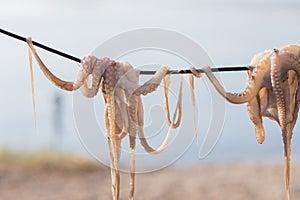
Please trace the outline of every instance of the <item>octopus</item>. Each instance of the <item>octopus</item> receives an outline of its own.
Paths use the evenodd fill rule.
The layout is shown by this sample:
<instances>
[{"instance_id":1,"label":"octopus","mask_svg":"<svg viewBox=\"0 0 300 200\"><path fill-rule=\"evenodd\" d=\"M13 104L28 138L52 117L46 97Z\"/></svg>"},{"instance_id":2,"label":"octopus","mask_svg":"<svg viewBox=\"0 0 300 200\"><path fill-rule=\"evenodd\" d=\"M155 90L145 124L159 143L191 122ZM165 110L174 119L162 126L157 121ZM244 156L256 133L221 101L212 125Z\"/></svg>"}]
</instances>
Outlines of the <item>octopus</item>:
<instances>
[{"instance_id":1,"label":"octopus","mask_svg":"<svg viewBox=\"0 0 300 200\"><path fill-rule=\"evenodd\" d=\"M291 142L293 131L298 115L300 98L300 89L299 84L300 78L300 46L293 45L289 45L278 49L268 50L258 54L252 60L250 64L253 69L248 72L248 83L246 89L239 93L234 93L226 92L214 75L209 67L203 67L202 69L216 89L228 102L238 104L247 103L247 107L250 118L255 127L256 138L258 143L263 144L265 137L265 133L262 120L262 116L268 118L277 122L281 129L284 147L285 171L285 179L286 199L290 200L290 193L289 189L290 181L290 160Z\"/></svg>"},{"instance_id":2,"label":"octopus","mask_svg":"<svg viewBox=\"0 0 300 200\"><path fill-rule=\"evenodd\" d=\"M112 184L112 194L114 200L119 199L120 182L119 165L121 142L124 137L129 136L130 154L130 186L129 199L134 199L135 179L135 155L136 137L138 137L146 152L153 154L157 154L163 151L168 144L172 130L180 126L182 119L182 76L180 83L176 107L172 119L170 117L168 94L170 79L167 66L163 66L154 76L143 84L139 86L139 70L135 69L128 63L124 63L116 62L108 58L99 59L94 56L87 56L82 59L80 65L80 71L78 77L75 81L65 81L60 79L50 72L38 55L34 47L30 38L28 38L29 51L33 54L42 71L48 79L58 87L64 90L73 91L80 88L84 97L92 98L96 96L100 87L102 92L106 106L105 113L105 121L107 133L107 138L111 159L110 163ZM261 145L265 139L265 133L262 118L265 117L277 122L281 129L284 148L285 170L285 181L286 199L290 200L290 169L291 141L295 124L298 116L300 97L300 46L294 45L290 45L277 49L267 50L256 55L250 63L251 69L248 73L248 82L245 90L239 93L234 93L226 92L212 72L211 68L207 66L201 69L207 76L210 81L221 96L225 98L228 102L235 104L247 104L247 108L250 118L255 128L256 141ZM162 144L155 149L149 145L147 140L143 131L144 121L144 113L141 95L146 95L155 91L163 80L164 84L164 99L166 119L169 129ZM192 103L195 108L194 83L194 77L201 78L201 72L193 67L190 67L191 72L190 81L192 96ZM30 53L30 61L32 81L32 93L34 97L32 67L31 62L32 58ZM196 111L194 114L194 122L196 133L198 130L196 123ZM33 97L33 102L35 105L35 100Z\"/></svg>"},{"instance_id":3,"label":"octopus","mask_svg":"<svg viewBox=\"0 0 300 200\"><path fill-rule=\"evenodd\" d=\"M139 85L139 70L135 69L127 62L122 63L114 61L106 57L99 59L94 56L89 56L85 57L81 60L78 78L74 81L65 81L55 76L45 65L37 53L32 43L31 38L27 38L30 54L30 60L32 60L31 52L32 53L45 76L56 86L63 90L69 91L73 91L80 88L83 96L91 98L97 95L99 88L101 88L106 106L105 113L105 122L107 133L107 138L110 155L111 181L112 195L114 200L119 199L120 187L119 161L120 157L122 139L128 135L129 136L130 156L130 186L129 199L134 199L135 181L135 157L136 137L138 137L146 152L153 154L157 154L163 151L168 144L172 130L180 125L182 118L182 76L180 82L178 100L172 119L170 117L170 112L168 100L168 87L170 83L170 78L167 74L169 68L165 66L158 70L154 76L142 85ZM164 83L164 90L165 112L169 129L162 144L156 149L150 146L143 132L144 120L144 113L141 95L146 95L156 90L163 79Z\"/></svg>"}]
</instances>

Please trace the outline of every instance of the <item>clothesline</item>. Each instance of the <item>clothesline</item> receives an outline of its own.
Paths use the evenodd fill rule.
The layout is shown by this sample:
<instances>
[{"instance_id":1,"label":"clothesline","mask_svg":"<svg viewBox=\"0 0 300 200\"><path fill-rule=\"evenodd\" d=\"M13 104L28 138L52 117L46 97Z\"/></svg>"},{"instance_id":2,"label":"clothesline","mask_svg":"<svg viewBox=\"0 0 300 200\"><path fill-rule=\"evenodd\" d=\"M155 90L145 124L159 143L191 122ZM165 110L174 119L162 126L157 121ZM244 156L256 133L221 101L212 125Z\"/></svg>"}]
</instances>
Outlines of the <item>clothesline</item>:
<instances>
[{"instance_id":1,"label":"clothesline","mask_svg":"<svg viewBox=\"0 0 300 200\"><path fill-rule=\"evenodd\" d=\"M35 41L32 41L33 45L34 45L41 48L45 50L53 53L71 60L80 63L81 61L81 59L71 55L57 50L53 48L47 46ZM212 71L215 72L220 72L239 71L244 71L253 69L253 67L249 66L219 66L221 67L213 68L212 67ZM0 33L4 34L8 36L24 42L26 42L26 38L8 31L4 30L5 29L0 29ZM180 69L178 70L170 70L166 73L169 74L190 74L192 70L188 69ZM156 71L142 70L140 72L141 75L151 75L155 74ZM203 73L204 72L200 69L196 69L199 73Z\"/></svg>"}]
</instances>

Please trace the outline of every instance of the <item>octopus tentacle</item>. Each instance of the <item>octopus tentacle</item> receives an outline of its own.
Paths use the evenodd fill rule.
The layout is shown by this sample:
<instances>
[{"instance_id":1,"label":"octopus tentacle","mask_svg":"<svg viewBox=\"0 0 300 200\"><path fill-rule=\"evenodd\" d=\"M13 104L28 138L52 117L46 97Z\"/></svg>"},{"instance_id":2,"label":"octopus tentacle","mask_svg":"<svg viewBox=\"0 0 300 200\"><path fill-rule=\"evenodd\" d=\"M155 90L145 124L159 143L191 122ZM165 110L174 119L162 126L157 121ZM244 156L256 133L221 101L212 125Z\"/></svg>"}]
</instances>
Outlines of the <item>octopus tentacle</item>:
<instances>
[{"instance_id":1,"label":"octopus tentacle","mask_svg":"<svg viewBox=\"0 0 300 200\"><path fill-rule=\"evenodd\" d=\"M198 143L199 133L198 133L197 116L198 116L196 107L195 98L195 91L194 87L195 89L194 82L194 77L199 78L203 77L202 76L202 74L197 71L195 67L190 67L190 70L192 74L190 75L189 79L190 83L190 87L192 103L193 108L194 112L194 124L196 135L196 143Z\"/></svg>"},{"instance_id":2,"label":"octopus tentacle","mask_svg":"<svg viewBox=\"0 0 300 200\"><path fill-rule=\"evenodd\" d=\"M132 200L134 199L134 195L135 181L135 156L134 151L135 153L136 135L136 124L131 121L130 124L130 132L129 136L130 148L130 186L129 199Z\"/></svg>"},{"instance_id":3,"label":"octopus tentacle","mask_svg":"<svg viewBox=\"0 0 300 200\"><path fill-rule=\"evenodd\" d=\"M299 62L300 50L298 46L289 45L278 50L267 52L265 57L260 57L260 59L271 61L265 63L264 67L270 69L270 73L264 77L266 83L270 82L272 84L264 84L265 88L260 89L257 100L251 100L248 104L248 108L252 109L252 115L254 115L256 121L252 120L255 125L260 125L259 129L263 132L261 117L267 117L278 122L281 128L284 146L285 168L285 174L286 180L285 184L286 190L286 199L290 198L289 190L290 176L290 148L292 136L292 132L297 118L298 108L297 104L300 92L299 87L299 73L300 66ZM262 71L257 67L260 65L256 65L257 70L256 74L248 73L249 79ZM249 112L251 119L251 112Z\"/></svg>"},{"instance_id":4,"label":"octopus tentacle","mask_svg":"<svg viewBox=\"0 0 300 200\"><path fill-rule=\"evenodd\" d=\"M129 63L125 62L123 63L118 63L120 69L118 71L118 76L120 77L117 84L117 87L121 88L129 94L127 95L132 95L132 93L135 89L139 87L138 83L139 79L140 70L136 69L133 68Z\"/></svg>"},{"instance_id":5,"label":"octopus tentacle","mask_svg":"<svg viewBox=\"0 0 300 200\"><path fill-rule=\"evenodd\" d=\"M121 142L120 140L116 140L108 139L110 152L111 160L111 171L112 189L113 199L116 200L120 199L119 198L120 188L120 179L119 166L120 152Z\"/></svg>"},{"instance_id":6,"label":"octopus tentacle","mask_svg":"<svg viewBox=\"0 0 300 200\"><path fill-rule=\"evenodd\" d=\"M135 158L134 153L136 141L137 125L137 119L138 101L138 97L136 96L131 96L130 100L129 101L129 107L128 105L129 111L129 116L130 114L129 121L129 132L130 152L130 186L129 199L133 200L132 199L134 198L134 193L135 173Z\"/></svg>"},{"instance_id":7,"label":"octopus tentacle","mask_svg":"<svg viewBox=\"0 0 300 200\"><path fill-rule=\"evenodd\" d=\"M115 125L114 113L113 98L112 99L108 99L107 107L108 113L109 126L109 130L108 135L111 155L112 169L111 167L112 179L112 191L114 200L119 198L119 188L120 180L119 182L120 177L119 176L118 163L120 154L118 152L119 145L118 144L120 141L116 139L117 132L116 131L117 129Z\"/></svg>"},{"instance_id":8,"label":"octopus tentacle","mask_svg":"<svg viewBox=\"0 0 300 200\"><path fill-rule=\"evenodd\" d=\"M110 60L108 58L104 58L99 60L93 56L84 57L81 61L80 65L81 69L78 75L78 79L73 82L71 81L65 81L55 76L46 66L41 59L37 53L33 44L31 38L27 38L26 40L30 49L34 56L42 71L45 75L47 79L48 79L55 85L60 88L64 90L71 91L76 90L81 87L82 94L87 97L94 97L97 93L99 88L100 82L103 72L109 64ZM89 87L88 78L89 75L92 75L92 85Z\"/></svg>"},{"instance_id":9,"label":"octopus tentacle","mask_svg":"<svg viewBox=\"0 0 300 200\"><path fill-rule=\"evenodd\" d=\"M287 126L294 123L294 119L295 117L293 112L290 111L296 111L297 103L297 97L298 79L297 75L294 70L290 70L287 75L288 79L283 84L283 88L289 88L283 93L285 94L287 107L286 120ZM288 127L287 130L289 129ZM293 127L292 128L293 130Z\"/></svg>"},{"instance_id":10,"label":"octopus tentacle","mask_svg":"<svg viewBox=\"0 0 300 200\"><path fill-rule=\"evenodd\" d=\"M122 132L115 136L117 140L121 140L126 136L129 131L129 122L127 109L127 105L125 102L125 98L124 91L119 88L116 88L115 91L115 99L116 107L118 112L116 112L116 116L120 116L116 118L116 122L119 127L122 127Z\"/></svg>"},{"instance_id":11,"label":"octopus tentacle","mask_svg":"<svg viewBox=\"0 0 300 200\"><path fill-rule=\"evenodd\" d=\"M170 76L168 75L163 79L164 87L164 98L165 104L164 102L164 107L166 118L168 125L169 126L171 125L170 114L169 109L168 94L168 88L170 84ZM173 125L174 127L174 124Z\"/></svg>"},{"instance_id":12,"label":"octopus tentacle","mask_svg":"<svg viewBox=\"0 0 300 200\"><path fill-rule=\"evenodd\" d=\"M120 143L121 141L116 139L116 137L121 131L121 129L117 126L115 116L115 103L114 90L117 82L116 71L117 71L116 66L113 62L105 71L103 75L104 81L103 90L107 108L107 119L109 122L108 138L111 155L111 163L112 169L111 167L112 183L112 188L113 198L116 200L119 198L119 192L120 178L118 165L120 156Z\"/></svg>"},{"instance_id":13,"label":"octopus tentacle","mask_svg":"<svg viewBox=\"0 0 300 200\"><path fill-rule=\"evenodd\" d=\"M289 185L290 183L290 167L291 147L291 142L293 134L293 130L297 117L298 113L298 109L294 106L296 106L296 90L298 86L298 82L295 77L295 72L293 71L289 71L288 74L288 80L283 83L283 88L287 88L287 89L283 91L284 97L285 97L286 107L286 128L285 126L286 132L286 142L284 142L285 156L285 162L286 190L286 199L290 199ZM289 87L285 87L284 85L286 85Z\"/></svg>"},{"instance_id":14,"label":"octopus tentacle","mask_svg":"<svg viewBox=\"0 0 300 200\"><path fill-rule=\"evenodd\" d=\"M79 88L83 85L84 85L89 75L92 74L93 70L94 70L94 66L96 62L96 57L92 56L87 56L89 57L84 57L81 61L80 66L81 68L79 73L78 76L77 80L74 81L73 86L74 90L78 89Z\"/></svg>"},{"instance_id":15,"label":"octopus tentacle","mask_svg":"<svg viewBox=\"0 0 300 200\"><path fill-rule=\"evenodd\" d=\"M300 88L299 77L295 76L298 80L294 80L296 81L290 83L291 88L290 86L292 92L296 89L296 94L291 94L291 99L295 99L295 101L296 102L291 102L291 106L294 103L295 107L294 108L293 118L291 122L287 123L287 145L289 149L287 158L291 159L290 158L290 149L291 141L293 133L293 129L295 125L298 115L299 108L298 101L300 97ZM290 175L290 162L288 159L286 165L286 184L287 190L286 188L287 194L287 199L289 199L289 189ZM297 89L295 87L297 84Z\"/></svg>"},{"instance_id":16,"label":"octopus tentacle","mask_svg":"<svg viewBox=\"0 0 300 200\"><path fill-rule=\"evenodd\" d=\"M286 51L280 50L275 49L272 58L271 72L272 80L272 84L275 92L277 103L279 119L280 125L282 130L282 134L284 145L285 166L286 184L286 193L287 191L286 198L289 199L290 197L289 191L290 175L290 158L291 148L292 130L287 130L286 117L286 111L285 98L282 91L282 86L280 80L285 72L291 69L296 71L297 74L300 75L299 71L300 67L300 62L298 57L294 54L290 53Z\"/></svg>"},{"instance_id":17,"label":"octopus tentacle","mask_svg":"<svg viewBox=\"0 0 300 200\"><path fill-rule=\"evenodd\" d=\"M130 175L131 173L130 178L130 188L129 199L132 200L134 199L135 182L135 153L136 137L131 135L129 136L130 146Z\"/></svg>"},{"instance_id":18,"label":"octopus tentacle","mask_svg":"<svg viewBox=\"0 0 300 200\"><path fill-rule=\"evenodd\" d=\"M138 106L139 106L138 113L138 124L139 126L138 131L138 135L141 143L144 148L148 153L153 154L157 154L161 152L165 149L168 144L170 137L171 134L173 129L173 125L176 118L179 112L180 106L182 102L182 88L183 80L181 76L181 78L178 99L177 104L172 120L170 124L171 124L168 131L166 136L163 142L157 149L153 149L148 143L145 137L143 130L143 111L141 101L138 102L140 102Z\"/></svg>"},{"instance_id":19,"label":"octopus tentacle","mask_svg":"<svg viewBox=\"0 0 300 200\"><path fill-rule=\"evenodd\" d=\"M272 90L270 90L271 85L269 76L270 68L270 63L269 58L273 52L269 50L263 52L256 55L252 60L250 65L255 67L254 69L248 72L248 81L250 84L251 80L255 80L255 77L259 74L264 74L264 81L261 85L261 88L254 98L247 102L247 108L250 119L253 123L255 127L256 139L259 144L263 144L265 137L265 133L263 125L262 117L270 117L273 121L274 117L274 114L276 114L277 110L276 106L273 101L272 94ZM276 110L276 112L273 111Z\"/></svg>"},{"instance_id":20,"label":"octopus tentacle","mask_svg":"<svg viewBox=\"0 0 300 200\"><path fill-rule=\"evenodd\" d=\"M261 53L254 57L252 61L251 62L250 66L255 66L254 70L252 72L251 77L248 81L248 84L245 90L239 93L234 93L226 92L225 90L218 80L214 75L211 70L210 67L206 66L202 68L202 69L209 79L219 94L223 97L229 102L236 104L240 104L248 102L257 95L260 89L264 87L269 85L268 76L269 78L270 68L270 59L269 57L271 53L269 50Z\"/></svg>"},{"instance_id":21,"label":"octopus tentacle","mask_svg":"<svg viewBox=\"0 0 300 200\"><path fill-rule=\"evenodd\" d=\"M170 78L168 74L163 80L164 84L164 100L165 102L164 107L166 118L169 127L171 124L170 115L169 106L168 90L169 91ZM177 120L176 122L172 124L173 128L178 128L180 126L182 119L182 106L180 105L179 111L178 115Z\"/></svg>"},{"instance_id":22,"label":"octopus tentacle","mask_svg":"<svg viewBox=\"0 0 300 200\"><path fill-rule=\"evenodd\" d=\"M282 129L283 135L284 140L285 140L286 128L286 105L285 98L283 92L281 78L281 70L280 68L282 67L280 62L277 62L280 60L277 58L277 54L280 52L276 49L274 49L274 52L272 56L271 57L271 81L273 89L275 94L277 105L279 117L279 123Z\"/></svg>"},{"instance_id":23,"label":"octopus tentacle","mask_svg":"<svg viewBox=\"0 0 300 200\"><path fill-rule=\"evenodd\" d=\"M192 74L191 73L191 77L196 76L194 77L201 78L202 76L202 74L200 72L199 73L195 67L190 67L190 70Z\"/></svg>"},{"instance_id":24,"label":"octopus tentacle","mask_svg":"<svg viewBox=\"0 0 300 200\"><path fill-rule=\"evenodd\" d=\"M213 74L211 70L208 66L206 66L201 69L205 72L205 73L220 95L226 99L228 101L235 104L240 104L245 103L249 101L253 98L255 97L255 96L261 88L261 86L260 86L263 82L264 75L262 74L257 74L257 76L253 77L256 80L250 80L250 81L247 87L243 92L239 93L234 93L226 92L222 85L220 84L218 80Z\"/></svg>"},{"instance_id":25,"label":"octopus tentacle","mask_svg":"<svg viewBox=\"0 0 300 200\"><path fill-rule=\"evenodd\" d=\"M286 190L286 194L288 200L289 196L290 164L290 146L292 135L292 130L295 124L297 117L298 110L295 104L297 96L298 88L297 89L298 84L298 80L293 71L289 71L288 74L289 74L288 79L283 81L282 85L283 93L286 98L287 105L286 108L286 112L291 114L291 117L286 116L287 120L287 124L286 127L287 131L285 135L287 140L284 140L285 162ZM256 107L254 103L248 102L247 106L253 109L259 109L259 114L256 110L256 113L252 113L253 115L261 120L261 116L270 118L271 120L275 120L279 124L277 104L274 92L271 88L263 88L259 93L259 97L258 101L260 106ZM263 131L262 122L258 122L261 126L261 131Z\"/></svg>"},{"instance_id":26,"label":"octopus tentacle","mask_svg":"<svg viewBox=\"0 0 300 200\"><path fill-rule=\"evenodd\" d=\"M118 163L116 166L116 161L120 160L119 159L117 151L119 150L118 145L120 146L120 141L114 140L113 139L115 138L112 138L108 137L108 143L111 160L110 158L111 177L112 183L112 188L113 199L115 200L119 199L119 191L120 177L118 169ZM107 132L110 133L111 131L111 125L112 121L108 118L109 114L108 110L110 109L107 107L106 106L105 115L105 119Z\"/></svg>"},{"instance_id":27,"label":"octopus tentacle","mask_svg":"<svg viewBox=\"0 0 300 200\"><path fill-rule=\"evenodd\" d=\"M31 87L32 99L33 107L34 115L35 127L37 131L37 122L36 107L35 91L34 88L34 76L33 72L32 57L32 53L30 48L28 48L29 58L30 75L31 81Z\"/></svg>"},{"instance_id":28,"label":"octopus tentacle","mask_svg":"<svg viewBox=\"0 0 300 200\"><path fill-rule=\"evenodd\" d=\"M167 73L169 68L167 66L163 66L160 70L158 70L152 78L146 82L141 86L137 87L133 93L133 95L138 95L136 96L143 95L147 95L147 94L152 92L156 90L159 85Z\"/></svg>"},{"instance_id":29,"label":"octopus tentacle","mask_svg":"<svg viewBox=\"0 0 300 200\"><path fill-rule=\"evenodd\" d=\"M272 88L262 88L259 93L260 103L261 111L261 115L275 121L279 124L278 112L276 98Z\"/></svg>"},{"instance_id":30,"label":"octopus tentacle","mask_svg":"<svg viewBox=\"0 0 300 200\"><path fill-rule=\"evenodd\" d=\"M75 90L74 89L73 86L73 82L65 81L55 76L45 65L41 59L38 55L35 49L31 38L26 38L26 41L34 56L40 67L40 68L48 80L49 80L55 85L60 88L64 90L71 91Z\"/></svg>"},{"instance_id":31,"label":"octopus tentacle","mask_svg":"<svg viewBox=\"0 0 300 200\"><path fill-rule=\"evenodd\" d=\"M255 127L256 138L258 143L261 144L264 142L265 137L265 133L263 125L262 117L266 117L279 123L278 116L277 106L275 98L275 96L272 89L270 88L262 88L259 92L257 96L247 103L247 108L249 116ZM284 88L288 87L289 86L284 86Z\"/></svg>"},{"instance_id":32,"label":"octopus tentacle","mask_svg":"<svg viewBox=\"0 0 300 200\"><path fill-rule=\"evenodd\" d=\"M87 62L84 64L82 69L79 74L78 78L75 82L74 84L74 88L76 88L81 87L81 91L83 96L90 98L94 97L98 93L99 87L103 73L101 73L101 70L105 69L112 64L114 63L107 58L99 59L99 60L92 56L90 56L92 60L94 58L96 59L91 61L93 62ZM89 75L91 75L92 79L90 85ZM86 69L87 67L85 66L89 66L90 69Z\"/></svg>"},{"instance_id":33,"label":"octopus tentacle","mask_svg":"<svg viewBox=\"0 0 300 200\"><path fill-rule=\"evenodd\" d=\"M247 103L247 108L250 118L253 123L255 127L256 137L257 142L260 144L262 144L263 143L265 138L265 134L262 121L261 111L260 106L260 102L259 95L256 95L256 97L252 99L252 100Z\"/></svg>"}]
</instances>

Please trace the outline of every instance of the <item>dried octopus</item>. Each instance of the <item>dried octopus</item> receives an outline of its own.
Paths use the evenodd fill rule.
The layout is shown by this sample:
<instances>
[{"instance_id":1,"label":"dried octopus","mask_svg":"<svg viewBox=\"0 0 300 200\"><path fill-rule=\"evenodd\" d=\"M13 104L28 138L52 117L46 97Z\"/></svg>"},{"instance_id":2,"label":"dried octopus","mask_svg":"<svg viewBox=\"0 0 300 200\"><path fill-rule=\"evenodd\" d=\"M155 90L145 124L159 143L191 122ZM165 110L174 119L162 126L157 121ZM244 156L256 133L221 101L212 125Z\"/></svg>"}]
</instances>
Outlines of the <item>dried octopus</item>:
<instances>
[{"instance_id":1,"label":"dried octopus","mask_svg":"<svg viewBox=\"0 0 300 200\"><path fill-rule=\"evenodd\" d=\"M281 128L284 147L286 187L286 200L290 199L289 185L290 181L290 148L293 131L298 115L300 98L300 89L299 85L300 77L300 47L295 45L289 45L279 49L269 50L263 52L255 56L249 65L255 68L248 73L248 83L246 89L240 93L232 93L226 92L213 74L209 67L202 68L218 92L228 101L235 104L247 103L248 113L255 127L257 143L262 144L265 138L265 133L262 120L262 117L266 117L277 122Z\"/></svg>"},{"instance_id":2,"label":"dried octopus","mask_svg":"<svg viewBox=\"0 0 300 200\"><path fill-rule=\"evenodd\" d=\"M154 75L154 77L142 85L138 85L139 77L139 71L134 69L127 63L121 63L115 62L107 58L98 59L93 56L84 57L81 62L81 69L78 78L75 82L67 82L60 79L53 75L42 62L35 50L30 39L27 39L29 46L42 70L48 79L61 89L71 91L81 88L82 94L87 97L94 97L98 92L101 87L106 105L105 117L111 160L112 192L114 200L119 198L119 189L120 179L118 165L120 155L121 141L128 133L130 142L131 168L130 193L128 198L133 199L134 195L135 165L134 151L136 134L137 133L142 145L146 151L153 154L161 152L167 145L172 129L180 126L182 115L182 78L180 86L178 102L172 120L170 118L168 99L168 94L169 76L166 75L168 68L165 66ZM202 69L219 93L228 101L235 104L247 103L248 112L251 120L255 127L257 143L262 144L265 138L265 133L262 121L262 117L266 117L277 122L280 125L283 139L284 147L286 183L286 198L290 199L289 189L290 175L290 147L293 130L298 116L300 97L299 81L300 71L300 47L295 45L290 45L283 48L265 51L255 56L252 60L250 64L253 68L248 74L248 84L245 90L240 93L232 93L226 92L213 74L209 67L203 67ZM163 144L156 150L149 145L143 133L143 108L141 98L141 94L146 95L156 90L162 80L164 80L165 111L167 120L169 126L169 130ZM190 79L193 105L195 106L193 76L201 77L201 75L195 68L191 68L192 75ZM90 74L92 78L91 84L89 78Z\"/></svg>"},{"instance_id":3,"label":"dried octopus","mask_svg":"<svg viewBox=\"0 0 300 200\"><path fill-rule=\"evenodd\" d=\"M168 88L170 81L167 73L168 67L164 66L149 80L142 85L138 85L139 79L139 70L133 69L131 65L127 63L122 63L116 62L107 58L98 59L93 56L84 57L81 61L80 65L81 69L76 81L72 82L65 81L60 79L50 72L38 55L32 43L31 38L27 38L27 42L29 46L32 83L33 85L32 64L32 52L41 69L47 78L58 87L64 90L73 91L80 88L83 96L91 98L97 95L99 88L101 88L106 106L105 115L108 143L111 159L110 164L111 168L112 188L113 200L119 199L120 180L119 169L119 163L121 147L121 141L125 136L129 135L130 149L130 188L129 199L134 199L135 177L135 153L136 137L137 133L143 147L148 153L157 154L164 150L168 143L173 128L177 128L180 125L182 117L182 78L180 83L178 100L172 120L170 119L170 115L168 99ZM161 146L156 149L152 148L148 143L143 132L144 118L144 114L141 95L146 95L156 90L160 83L164 78L165 115L169 126L168 132ZM34 105L35 104L34 93L33 94Z\"/></svg>"}]
</instances>

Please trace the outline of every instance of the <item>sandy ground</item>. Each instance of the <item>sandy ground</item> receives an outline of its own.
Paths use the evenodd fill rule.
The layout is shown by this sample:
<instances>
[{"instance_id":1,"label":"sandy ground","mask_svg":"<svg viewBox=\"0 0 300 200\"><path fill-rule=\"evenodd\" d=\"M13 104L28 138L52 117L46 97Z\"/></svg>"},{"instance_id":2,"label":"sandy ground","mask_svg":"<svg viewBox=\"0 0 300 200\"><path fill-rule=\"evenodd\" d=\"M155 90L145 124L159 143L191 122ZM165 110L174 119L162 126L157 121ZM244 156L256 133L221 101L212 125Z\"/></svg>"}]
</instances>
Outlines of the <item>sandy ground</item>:
<instances>
[{"instance_id":1,"label":"sandy ground","mask_svg":"<svg viewBox=\"0 0 300 200\"><path fill-rule=\"evenodd\" d=\"M285 199L283 165L259 164L229 164L231 165L204 166L195 168L183 169L176 169L170 168L151 173L141 174L137 175L135 199L152 200L168 199L172 200L179 199L191 200L195 199L216 200L230 199L233 200L268 200ZM14 200L18 199L27 200L92 200L111 199L110 182L110 171L106 168L102 168L98 167L85 170L74 170L70 171L66 170L36 170L20 169L16 166L0 168L0 200ZM300 199L300 174L299 165L294 165L292 172L292 199ZM129 175L124 173L121 176L121 199L128 199L129 183Z\"/></svg>"}]
</instances>

